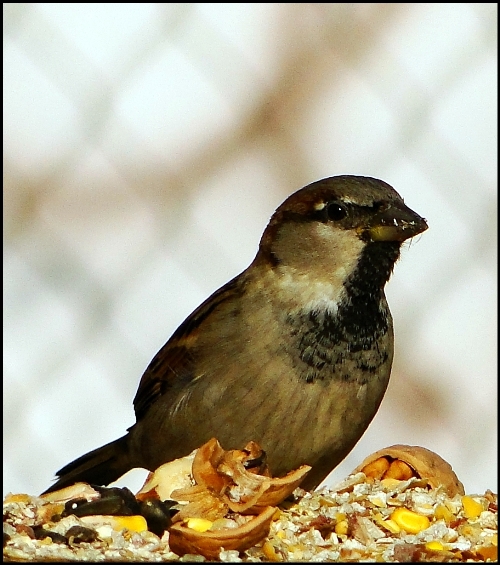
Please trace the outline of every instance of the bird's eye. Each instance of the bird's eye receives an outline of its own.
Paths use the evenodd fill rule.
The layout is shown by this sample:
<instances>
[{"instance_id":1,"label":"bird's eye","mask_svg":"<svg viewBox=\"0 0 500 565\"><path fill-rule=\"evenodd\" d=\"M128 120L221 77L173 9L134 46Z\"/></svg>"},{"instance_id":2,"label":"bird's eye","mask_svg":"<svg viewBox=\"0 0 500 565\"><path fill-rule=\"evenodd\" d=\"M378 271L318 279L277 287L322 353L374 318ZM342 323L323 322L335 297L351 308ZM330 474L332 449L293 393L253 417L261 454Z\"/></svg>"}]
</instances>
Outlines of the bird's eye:
<instances>
[{"instance_id":1,"label":"bird's eye","mask_svg":"<svg viewBox=\"0 0 500 565\"><path fill-rule=\"evenodd\" d=\"M345 218L347 214L347 210L343 205L338 202L332 202L327 205L326 209L326 213L329 220L335 221L339 221Z\"/></svg>"}]
</instances>

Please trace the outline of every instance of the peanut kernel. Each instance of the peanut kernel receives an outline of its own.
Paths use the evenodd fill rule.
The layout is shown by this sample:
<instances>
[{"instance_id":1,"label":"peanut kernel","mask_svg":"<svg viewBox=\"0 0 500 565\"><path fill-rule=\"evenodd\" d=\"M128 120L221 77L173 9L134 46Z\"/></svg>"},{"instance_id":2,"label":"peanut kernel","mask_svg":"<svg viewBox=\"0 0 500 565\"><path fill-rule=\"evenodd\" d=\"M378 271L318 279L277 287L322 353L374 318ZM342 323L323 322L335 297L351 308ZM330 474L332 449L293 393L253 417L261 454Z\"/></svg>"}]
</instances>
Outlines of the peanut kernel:
<instances>
[{"instance_id":1,"label":"peanut kernel","mask_svg":"<svg viewBox=\"0 0 500 565\"><path fill-rule=\"evenodd\" d=\"M363 473L368 477L377 479L381 479L384 475L384 473L388 470L390 466L389 461L384 457L382 457L370 463L363 468Z\"/></svg>"},{"instance_id":2,"label":"peanut kernel","mask_svg":"<svg viewBox=\"0 0 500 565\"><path fill-rule=\"evenodd\" d=\"M413 469L406 463L400 460L394 460L391 464L389 468L385 473L384 478L394 478L400 480L407 480L413 477L414 473Z\"/></svg>"}]
</instances>

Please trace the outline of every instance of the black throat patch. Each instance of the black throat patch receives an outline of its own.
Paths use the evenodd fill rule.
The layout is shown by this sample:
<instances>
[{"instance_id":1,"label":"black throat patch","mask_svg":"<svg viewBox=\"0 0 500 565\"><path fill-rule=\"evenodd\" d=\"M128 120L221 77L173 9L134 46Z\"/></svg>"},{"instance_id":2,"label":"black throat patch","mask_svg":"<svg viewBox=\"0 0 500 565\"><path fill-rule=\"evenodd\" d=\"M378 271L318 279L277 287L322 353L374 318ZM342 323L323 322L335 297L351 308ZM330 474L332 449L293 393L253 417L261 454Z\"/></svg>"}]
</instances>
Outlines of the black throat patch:
<instances>
[{"instance_id":1,"label":"black throat patch","mask_svg":"<svg viewBox=\"0 0 500 565\"><path fill-rule=\"evenodd\" d=\"M383 289L390 276L399 254L400 244L396 242L368 243L360 258L356 269L344 284L344 295L336 312L327 309L304 311L288 316L286 320L292 340L292 351L298 351L299 363L302 367L301 378L307 382L323 381L333 379L345 381L357 381L361 384L368 381L388 359L392 346L385 338L392 322Z\"/></svg>"}]
</instances>

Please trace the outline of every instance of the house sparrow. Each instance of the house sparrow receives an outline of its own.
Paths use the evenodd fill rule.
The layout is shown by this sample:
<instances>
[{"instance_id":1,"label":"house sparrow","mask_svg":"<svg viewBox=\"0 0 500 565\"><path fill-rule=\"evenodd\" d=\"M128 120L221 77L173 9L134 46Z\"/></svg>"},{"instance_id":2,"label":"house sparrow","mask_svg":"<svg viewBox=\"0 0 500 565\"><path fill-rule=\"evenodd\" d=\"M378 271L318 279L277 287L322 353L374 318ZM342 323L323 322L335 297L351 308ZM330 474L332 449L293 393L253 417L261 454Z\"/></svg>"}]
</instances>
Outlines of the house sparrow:
<instances>
[{"instance_id":1,"label":"house sparrow","mask_svg":"<svg viewBox=\"0 0 500 565\"><path fill-rule=\"evenodd\" d=\"M282 475L305 463L313 467L303 484L305 489L315 488L354 447L376 414L388 385L393 357L393 323L384 292L403 242L427 229L426 221L406 206L398 193L385 182L373 178L347 175L319 180L294 193L278 207L263 234L256 257L248 268L214 293L183 322L153 359L142 376L134 401L136 421L126 435L71 462L58 472L58 479L46 492L56 490L78 481L106 485L136 466L152 470L169 461L186 455L215 436L225 449L239 449L252 439L266 451L272 475Z\"/></svg>"}]
</instances>

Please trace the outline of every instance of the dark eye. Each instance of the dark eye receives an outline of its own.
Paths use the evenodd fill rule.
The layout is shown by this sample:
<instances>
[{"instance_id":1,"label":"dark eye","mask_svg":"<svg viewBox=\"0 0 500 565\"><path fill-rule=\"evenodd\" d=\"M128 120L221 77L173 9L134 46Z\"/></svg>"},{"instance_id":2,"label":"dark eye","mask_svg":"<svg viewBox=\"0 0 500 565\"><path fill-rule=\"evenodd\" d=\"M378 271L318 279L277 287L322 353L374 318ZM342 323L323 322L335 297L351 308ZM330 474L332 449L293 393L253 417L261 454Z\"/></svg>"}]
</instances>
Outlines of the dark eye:
<instances>
[{"instance_id":1,"label":"dark eye","mask_svg":"<svg viewBox=\"0 0 500 565\"><path fill-rule=\"evenodd\" d=\"M329 220L335 221L339 221L343 219L347 216L347 211L344 205L338 202L330 202L326 207L326 213Z\"/></svg>"}]
</instances>

